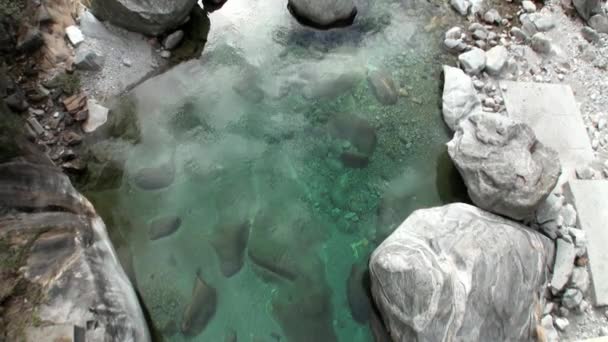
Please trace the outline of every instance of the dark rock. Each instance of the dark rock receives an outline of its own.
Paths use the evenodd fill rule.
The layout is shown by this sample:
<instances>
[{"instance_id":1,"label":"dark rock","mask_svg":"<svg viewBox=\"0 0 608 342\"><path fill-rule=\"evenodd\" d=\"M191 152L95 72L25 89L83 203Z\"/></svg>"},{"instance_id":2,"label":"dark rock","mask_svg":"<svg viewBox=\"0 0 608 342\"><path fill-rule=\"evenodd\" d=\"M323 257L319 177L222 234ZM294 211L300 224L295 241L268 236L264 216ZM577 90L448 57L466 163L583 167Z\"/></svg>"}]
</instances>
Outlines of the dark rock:
<instances>
[{"instance_id":1,"label":"dark rock","mask_svg":"<svg viewBox=\"0 0 608 342\"><path fill-rule=\"evenodd\" d=\"M16 92L8 96L5 100L6 105L12 110L18 113L24 112L28 109L29 105L25 99L25 96L19 91Z\"/></svg>"},{"instance_id":2,"label":"dark rock","mask_svg":"<svg viewBox=\"0 0 608 342\"><path fill-rule=\"evenodd\" d=\"M233 225L226 225L218 227L217 230L211 240L211 244L214 248L217 255L220 261L220 268L224 277L231 277L240 271L244 263L245 250L246 248L249 236L249 225L247 221L245 223Z\"/></svg>"},{"instance_id":3,"label":"dark rock","mask_svg":"<svg viewBox=\"0 0 608 342\"><path fill-rule=\"evenodd\" d=\"M0 16L0 52L7 53L12 52L15 48L15 38L14 29L15 23L8 18L4 16Z\"/></svg>"},{"instance_id":4,"label":"dark rock","mask_svg":"<svg viewBox=\"0 0 608 342\"><path fill-rule=\"evenodd\" d=\"M365 324L369 319L372 308L371 299L371 288L369 280L369 273L367 263L361 264L353 264L349 276L347 283L347 297L352 317L360 324Z\"/></svg>"},{"instance_id":5,"label":"dark rock","mask_svg":"<svg viewBox=\"0 0 608 342\"><path fill-rule=\"evenodd\" d=\"M288 9L294 18L303 25L321 29L328 29L340 27L350 26L353 22L357 14L357 9L352 0L288 0Z\"/></svg>"},{"instance_id":6,"label":"dark rock","mask_svg":"<svg viewBox=\"0 0 608 342\"><path fill-rule=\"evenodd\" d=\"M172 50L176 48L181 42L184 37L184 31L180 30L178 30L174 32L165 37L165 38L162 43L163 47L167 50Z\"/></svg>"},{"instance_id":7,"label":"dark rock","mask_svg":"<svg viewBox=\"0 0 608 342\"><path fill-rule=\"evenodd\" d=\"M519 224L469 205L457 203L440 207L418 210L408 217L395 232L376 248L371 257L370 270L373 297L391 335L393 341L410 341L429 342L453 340L470 341L529 341L537 321L537 308L542 305L539 291L546 285L548 269L552 263L554 249L552 241L539 233Z\"/></svg>"},{"instance_id":8,"label":"dark rock","mask_svg":"<svg viewBox=\"0 0 608 342\"><path fill-rule=\"evenodd\" d=\"M180 327L183 334L187 336L196 336L201 333L215 314L217 305L217 291L203 280L200 270L197 274L192 294L192 298L184 310Z\"/></svg>"},{"instance_id":9,"label":"dark rock","mask_svg":"<svg viewBox=\"0 0 608 342\"><path fill-rule=\"evenodd\" d=\"M175 168L173 164L174 161L172 157L170 161L158 167L144 168L139 170L134 176L134 183L140 188L144 190L156 190L168 187L173 183L175 176Z\"/></svg>"},{"instance_id":10,"label":"dark rock","mask_svg":"<svg viewBox=\"0 0 608 342\"><path fill-rule=\"evenodd\" d=\"M203 3L204 9L210 13L219 9L228 1L226 0L204 0L202 1Z\"/></svg>"},{"instance_id":11,"label":"dark rock","mask_svg":"<svg viewBox=\"0 0 608 342\"><path fill-rule=\"evenodd\" d=\"M64 170L70 172L79 174L85 171L86 169L86 162L80 158L76 158L66 162L61 165Z\"/></svg>"},{"instance_id":12,"label":"dark rock","mask_svg":"<svg viewBox=\"0 0 608 342\"><path fill-rule=\"evenodd\" d=\"M74 58L74 64L76 68L80 70L93 71L100 71L104 63L104 57L91 50L81 48L78 49Z\"/></svg>"},{"instance_id":13,"label":"dark rock","mask_svg":"<svg viewBox=\"0 0 608 342\"><path fill-rule=\"evenodd\" d=\"M398 95L396 87L392 78L386 71L382 70L369 71L367 79L370 86L371 87L376 98L381 104L388 105L392 105L396 103L398 99Z\"/></svg>"},{"instance_id":14,"label":"dark rock","mask_svg":"<svg viewBox=\"0 0 608 342\"><path fill-rule=\"evenodd\" d=\"M355 115L349 114L339 113L334 115L330 118L329 125L329 135L335 139L346 140L350 145L349 149L341 153L340 157L344 166L355 168L361 168L367 166L376 146L376 135L375 128L370 125L367 121Z\"/></svg>"},{"instance_id":15,"label":"dark rock","mask_svg":"<svg viewBox=\"0 0 608 342\"><path fill-rule=\"evenodd\" d=\"M155 36L163 33L184 23L190 12L196 4L197 0L175 0L171 1L161 0L93 0L91 6L91 11L97 17L132 31Z\"/></svg>"},{"instance_id":16,"label":"dark rock","mask_svg":"<svg viewBox=\"0 0 608 342\"><path fill-rule=\"evenodd\" d=\"M43 39L42 34L38 28L31 26L27 26L23 34L18 38L17 43L17 50L23 53L32 53L36 51L41 48L45 44Z\"/></svg>"},{"instance_id":17,"label":"dark rock","mask_svg":"<svg viewBox=\"0 0 608 342\"><path fill-rule=\"evenodd\" d=\"M155 240L166 237L176 232L180 226L182 221L180 217L174 216L167 216L155 220L150 223L149 226L148 236L150 240Z\"/></svg>"},{"instance_id":18,"label":"dark rock","mask_svg":"<svg viewBox=\"0 0 608 342\"><path fill-rule=\"evenodd\" d=\"M376 310L372 310L370 317L369 324L370 329L374 338L374 342L392 342L390 336L385 327L379 314Z\"/></svg>"},{"instance_id":19,"label":"dark rock","mask_svg":"<svg viewBox=\"0 0 608 342\"><path fill-rule=\"evenodd\" d=\"M586 21L590 19L593 15L602 13L601 6L601 0L573 0L573 4L575 8L579 15Z\"/></svg>"},{"instance_id":20,"label":"dark rock","mask_svg":"<svg viewBox=\"0 0 608 342\"><path fill-rule=\"evenodd\" d=\"M65 144L69 146L71 146L79 144L82 142L82 136L77 133L73 131L64 131L62 134L62 139Z\"/></svg>"}]
</instances>

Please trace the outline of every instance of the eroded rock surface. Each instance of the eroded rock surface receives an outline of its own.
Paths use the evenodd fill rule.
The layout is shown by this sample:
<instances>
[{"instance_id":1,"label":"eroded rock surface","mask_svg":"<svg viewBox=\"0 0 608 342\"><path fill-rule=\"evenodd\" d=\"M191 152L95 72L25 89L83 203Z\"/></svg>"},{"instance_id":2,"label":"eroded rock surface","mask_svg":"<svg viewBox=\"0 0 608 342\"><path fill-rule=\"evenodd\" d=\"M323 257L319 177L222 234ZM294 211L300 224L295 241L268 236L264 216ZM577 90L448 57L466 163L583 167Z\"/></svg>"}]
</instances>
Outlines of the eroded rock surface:
<instances>
[{"instance_id":1,"label":"eroded rock surface","mask_svg":"<svg viewBox=\"0 0 608 342\"><path fill-rule=\"evenodd\" d=\"M561 172L561 167L557 152L539 142L531 128L527 125L499 115L491 114L479 114L470 116L459 124L454 137L448 144L448 152L464 180L471 200L480 208L518 220L532 216L537 208L547 197L555 186Z\"/></svg>"},{"instance_id":2,"label":"eroded rock surface","mask_svg":"<svg viewBox=\"0 0 608 342\"><path fill-rule=\"evenodd\" d=\"M535 314L541 289L547 278L547 265L552 265L553 245L549 239L521 225L469 205L457 203L444 206L416 211L405 220L400 227L373 252L370 262L370 271L373 296L394 341L529 341L538 318Z\"/></svg>"}]
</instances>

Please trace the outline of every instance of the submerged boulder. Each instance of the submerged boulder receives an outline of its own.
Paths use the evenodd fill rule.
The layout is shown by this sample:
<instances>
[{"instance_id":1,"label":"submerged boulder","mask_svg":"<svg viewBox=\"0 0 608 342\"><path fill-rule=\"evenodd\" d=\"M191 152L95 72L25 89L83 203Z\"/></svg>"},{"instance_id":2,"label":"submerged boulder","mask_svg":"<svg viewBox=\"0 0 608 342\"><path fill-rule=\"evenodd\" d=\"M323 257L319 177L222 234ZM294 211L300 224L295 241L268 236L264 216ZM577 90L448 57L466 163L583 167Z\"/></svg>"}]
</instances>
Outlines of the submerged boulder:
<instances>
[{"instance_id":1,"label":"submerged boulder","mask_svg":"<svg viewBox=\"0 0 608 342\"><path fill-rule=\"evenodd\" d=\"M172 234L177 231L181 224L181 218L177 216L168 216L156 219L150 223L148 235L150 240L155 240L166 237Z\"/></svg>"},{"instance_id":2,"label":"submerged boulder","mask_svg":"<svg viewBox=\"0 0 608 342\"><path fill-rule=\"evenodd\" d=\"M552 265L553 245L548 238L519 224L469 205L458 203L439 207L415 211L373 252L370 262L370 271L373 297L390 332L393 341L526 341L531 339L533 331L537 323L536 308L547 277L548 266Z\"/></svg>"},{"instance_id":3,"label":"submerged boulder","mask_svg":"<svg viewBox=\"0 0 608 342\"><path fill-rule=\"evenodd\" d=\"M219 227L210 241L220 261L220 268L224 277L231 277L240 271L244 263L245 248L246 249L249 236L249 222L243 222L245 223L222 226Z\"/></svg>"},{"instance_id":4,"label":"submerged boulder","mask_svg":"<svg viewBox=\"0 0 608 342\"><path fill-rule=\"evenodd\" d=\"M389 73L383 70L374 70L369 72L368 73L367 80L376 98L381 104L386 105L392 105L396 103L398 99L397 89L393 80Z\"/></svg>"},{"instance_id":5,"label":"submerged boulder","mask_svg":"<svg viewBox=\"0 0 608 342\"><path fill-rule=\"evenodd\" d=\"M321 29L328 29L348 26L352 24L357 14L357 8L352 0L288 0L288 9L294 18L303 25Z\"/></svg>"},{"instance_id":6,"label":"submerged boulder","mask_svg":"<svg viewBox=\"0 0 608 342\"><path fill-rule=\"evenodd\" d=\"M91 6L91 10L95 16L132 31L150 35L158 35L165 32L169 29L176 27L184 23L190 12L196 4L197 0L175 0L171 1L161 0L93 0Z\"/></svg>"},{"instance_id":7,"label":"submerged boulder","mask_svg":"<svg viewBox=\"0 0 608 342\"><path fill-rule=\"evenodd\" d=\"M448 152L464 180L471 200L480 208L518 220L530 217L547 197L555 186L561 173L561 167L557 152L539 142L531 128L525 124L496 114L478 114L470 116L459 125L453 139L448 144Z\"/></svg>"},{"instance_id":8,"label":"submerged boulder","mask_svg":"<svg viewBox=\"0 0 608 342\"><path fill-rule=\"evenodd\" d=\"M473 83L470 77L464 73L461 69L444 65L443 67L444 79L444 83L442 99L442 109L443 117L445 122L451 130L455 130L459 121L469 115L481 112L481 103L474 88Z\"/></svg>"},{"instance_id":9,"label":"submerged boulder","mask_svg":"<svg viewBox=\"0 0 608 342\"><path fill-rule=\"evenodd\" d=\"M372 310L368 268L366 263L361 264L353 264L347 282L347 298L352 317L359 323L364 324L369 320L371 310Z\"/></svg>"},{"instance_id":10,"label":"submerged boulder","mask_svg":"<svg viewBox=\"0 0 608 342\"><path fill-rule=\"evenodd\" d=\"M165 188L172 184L175 178L175 171L174 158L175 154L174 153L169 161L157 167L142 168L136 172L133 178L134 183L140 188L144 190L156 190Z\"/></svg>"},{"instance_id":11,"label":"submerged boulder","mask_svg":"<svg viewBox=\"0 0 608 342\"><path fill-rule=\"evenodd\" d=\"M356 115L343 113L337 113L332 116L329 122L329 131L331 138L343 140L347 142L346 146L340 154L340 159L345 166L353 168L363 168L368 164L375 149L377 140L375 129L367 120L363 119Z\"/></svg>"},{"instance_id":12,"label":"submerged boulder","mask_svg":"<svg viewBox=\"0 0 608 342\"><path fill-rule=\"evenodd\" d=\"M217 291L203 280L201 272L197 272L191 300L185 308L183 314L181 324L181 330L184 335L189 336L197 336L202 332L216 312L217 304Z\"/></svg>"}]
</instances>

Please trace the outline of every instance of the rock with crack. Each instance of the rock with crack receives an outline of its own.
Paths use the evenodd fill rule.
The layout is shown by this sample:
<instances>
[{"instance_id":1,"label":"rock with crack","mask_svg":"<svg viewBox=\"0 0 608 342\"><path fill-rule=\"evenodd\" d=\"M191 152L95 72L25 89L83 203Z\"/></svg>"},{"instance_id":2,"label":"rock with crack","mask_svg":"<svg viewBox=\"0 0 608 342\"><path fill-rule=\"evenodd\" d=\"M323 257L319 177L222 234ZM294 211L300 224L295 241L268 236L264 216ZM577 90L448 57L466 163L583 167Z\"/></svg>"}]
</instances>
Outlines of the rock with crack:
<instances>
[{"instance_id":1,"label":"rock with crack","mask_svg":"<svg viewBox=\"0 0 608 342\"><path fill-rule=\"evenodd\" d=\"M443 67L444 79L444 83L442 99L442 111L444 121L451 130L455 130L459 121L473 114L481 113L481 103L476 92L471 78L460 69L444 65Z\"/></svg>"},{"instance_id":2,"label":"rock with crack","mask_svg":"<svg viewBox=\"0 0 608 342\"><path fill-rule=\"evenodd\" d=\"M471 200L480 208L518 220L531 217L539 206L547 197L555 186L561 173L561 167L557 152L545 146L537 140L535 134L528 125L496 114L478 114L461 121L452 140L448 144L448 152L464 180Z\"/></svg>"},{"instance_id":3,"label":"rock with crack","mask_svg":"<svg viewBox=\"0 0 608 342\"><path fill-rule=\"evenodd\" d=\"M536 324L535 312L541 289L546 280L546 269L552 264L553 244L546 237L519 224L466 204L458 203L439 207L418 210L409 216L394 233L390 236L373 252L370 262L370 272L373 297L381 313L393 341L411 341L428 342L457 340L468 341L522 341L531 339L531 330Z\"/></svg>"},{"instance_id":4,"label":"rock with crack","mask_svg":"<svg viewBox=\"0 0 608 342\"><path fill-rule=\"evenodd\" d=\"M161 0L93 0L91 6L91 10L95 16L131 31L138 32L149 35L158 35L178 26L184 22L197 2L196 0L175 0L171 1Z\"/></svg>"},{"instance_id":5,"label":"rock with crack","mask_svg":"<svg viewBox=\"0 0 608 342\"><path fill-rule=\"evenodd\" d=\"M340 27L350 26L353 22L357 14L357 8L352 0L288 0L288 9L294 18L303 25L321 29L328 29Z\"/></svg>"}]
</instances>

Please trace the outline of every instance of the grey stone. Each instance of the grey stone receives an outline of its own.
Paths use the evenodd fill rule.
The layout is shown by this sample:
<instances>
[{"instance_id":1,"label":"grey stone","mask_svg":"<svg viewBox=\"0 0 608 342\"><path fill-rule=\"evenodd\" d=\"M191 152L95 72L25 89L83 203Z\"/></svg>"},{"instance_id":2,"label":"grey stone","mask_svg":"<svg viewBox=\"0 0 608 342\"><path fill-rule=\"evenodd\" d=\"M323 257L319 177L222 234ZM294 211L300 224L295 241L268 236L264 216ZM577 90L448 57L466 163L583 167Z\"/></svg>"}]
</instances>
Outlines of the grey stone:
<instances>
[{"instance_id":1,"label":"grey stone","mask_svg":"<svg viewBox=\"0 0 608 342\"><path fill-rule=\"evenodd\" d=\"M523 42L527 40L529 37L526 33L519 28L515 27L513 27L510 32L511 34L515 39Z\"/></svg>"},{"instance_id":2,"label":"grey stone","mask_svg":"<svg viewBox=\"0 0 608 342\"><path fill-rule=\"evenodd\" d=\"M487 30L481 23L475 22L471 24L470 24L468 28L469 31L472 32L477 31L475 30L480 30L487 31Z\"/></svg>"},{"instance_id":3,"label":"grey stone","mask_svg":"<svg viewBox=\"0 0 608 342\"><path fill-rule=\"evenodd\" d=\"M503 69L507 61L508 53L507 49L503 46L498 45L492 48L486 52L486 65L485 69L488 74L493 75L499 75Z\"/></svg>"},{"instance_id":4,"label":"grey stone","mask_svg":"<svg viewBox=\"0 0 608 342\"><path fill-rule=\"evenodd\" d=\"M572 227L576 226L577 214L575 209L574 208L571 204L567 204L561 208L560 212L560 216L561 216L563 220L563 224L568 227Z\"/></svg>"},{"instance_id":5,"label":"grey stone","mask_svg":"<svg viewBox=\"0 0 608 342\"><path fill-rule=\"evenodd\" d=\"M448 144L448 152L464 180L473 203L483 209L519 220L532 216L538 207L546 198L555 186L562 171L557 153L539 142L531 128L525 124L499 115L487 114L470 115L466 120L461 120L453 139Z\"/></svg>"},{"instance_id":6,"label":"grey stone","mask_svg":"<svg viewBox=\"0 0 608 342\"><path fill-rule=\"evenodd\" d=\"M548 342L559 342L559 335L557 331L554 326L553 317L550 315L546 315L542 318L541 323L541 325L545 333L545 341Z\"/></svg>"},{"instance_id":7,"label":"grey stone","mask_svg":"<svg viewBox=\"0 0 608 342\"><path fill-rule=\"evenodd\" d=\"M573 270L570 283L570 286L579 289L582 293L586 292L589 286L590 282L590 278L586 267L575 267Z\"/></svg>"},{"instance_id":8,"label":"grey stone","mask_svg":"<svg viewBox=\"0 0 608 342\"><path fill-rule=\"evenodd\" d=\"M543 317L544 315L548 315L551 314L554 310L555 312L556 305L554 302L547 302L544 307L543 312Z\"/></svg>"},{"instance_id":9,"label":"grey stone","mask_svg":"<svg viewBox=\"0 0 608 342\"><path fill-rule=\"evenodd\" d=\"M171 1L161 0L105 0L92 2L91 10L96 17L106 20L113 24L127 29L131 31L138 32L150 35L159 35L170 29L178 26L184 22L197 2L196 0L175 0Z\"/></svg>"},{"instance_id":10,"label":"grey stone","mask_svg":"<svg viewBox=\"0 0 608 342\"><path fill-rule=\"evenodd\" d=\"M563 197L557 196L551 194L541 203L536 212L536 218L537 222L541 224L550 221L556 221L564 204L564 200Z\"/></svg>"},{"instance_id":11,"label":"grey stone","mask_svg":"<svg viewBox=\"0 0 608 342\"><path fill-rule=\"evenodd\" d=\"M450 0L450 3L453 8L461 15L466 16L471 6L471 5L470 1L466 0Z\"/></svg>"},{"instance_id":12,"label":"grey stone","mask_svg":"<svg viewBox=\"0 0 608 342\"><path fill-rule=\"evenodd\" d=\"M86 49L77 49L76 54L74 58L74 64L76 68L80 70L93 71L99 71L103 66L105 59L104 57L98 54L94 51Z\"/></svg>"},{"instance_id":13,"label":"grey stone","mask_svg":"<svg viewBox=\"0 0 608 342\"><path fill-rule=\"evenodd\" d=\"M533 22L531 16L533 14L527 14L525 13L520 16L521 28L528 36L531 36L538 32L535 24Z\"/></svg>"},{"instance_id":14,"label":"grey stone","mask_svg":"<svg viewBox=\"0 0 608 342\"><path fill-rule=\"evenodd\" d=\"M536 11L536 6L533 1L528 0L524 0L521 4L525 12L531 13Z\"/></svg>"},{"instance_id":15,"label":"grey stone","mask_svg":"<svg viewBox=\"0 0 608 342\"><path fill-rule=\"evenodd\" d=\"M592 284L592 288L594 296L594 305L599 306L608 305L608 250L606 247L608 244L608 230L606 230L606 222L608 222L608 211L606 198L608 198L608 182L601 181L569 180L568 185L568 190L578 214L578 220L580 227L585 233L587 237L587 250L589 258L589 269L593 280Z\"/></svg>"},{"instance_id":16,"label":"grey stone","mask_svg":"<svg viewBox=\"0 0 608 342\"><path fill-rule=\"evenodd\" d=\"M474 31L472 35L474 39L479 40L486 40L488 37L488 32L484 29L478 29Z\"/></svg>"},{"instance_id":17,"label":"grey stone","mask_svg":"<svg viewBox=\"0 0 608 342\"><path fill-rule=\"evenodd\" d=\"M397 89L393 80L392 76L386 70L379 69L375 70L370 70L367 76L367 80L376 98L381 104L386 105L393 105L397 103L398 97Z\"/></svg>"},{"instance_id":18,"label":"grey stone","mask_svg":"<svg viewBox=\"0 0 608 342\"><path fill-rule=\"evenodd\" d=\"M589 166L580 166L575 169L576 175L578 179L586 180L590 180L594 178L595 176L595 172L593 168Z\"/></svg>"},{"instance_id":19,"label":"grey stone","mask_svg":"<svg viewBox=\"0 0 608 342\"><path fill-rule=\"evenodd\" d=\"M483 18L486 23L491 24L500 24L500 23L502 19L499 13L496 9L490 9L484 14Z\"/></svg>"},{"instance_id":20,"label":"grey stone","mask_svg":"<svg viewBox=\"0 0 608 342\"><path fill-rule=\"evenodd\" d=\"M24 29L21 30L24 31L20 34L17 40L17 50L24 53L32 53L36 51L41 48L44 44L44 42L42 34L38 27L28 25L24 25Z\"/></svg>"},{"instance_id":21,"label":"grey stone","mask_svg":"<svg viewBox=\"0 0 608 342\"><path fill-rule=\"evenodd\" d=\"M553 294L561 292L566 285L573 271L576 254L574 245L562 239L557 239L556 249L555 264L553 268L553 274L550 283L550 287Z\"/></svg>"},{"instance_id":22,"label":"grey stone","mask_svg":"<svg viewBox=\"0 0 608 342\"><path fill-rule=\"evenodd\" d=\"M556 318L554 321L555 328L556 327L561 331L565 331L567 327L568 327L570 323L569 322L566 318Z\"/></svg>"},{"instance_id":23,"label":"grey stone","mask_svg":"<svg viewBox=\"0 0 608 342\"><path fill-rule=\"evenodd\" d=\"M442 107L443 119L450 129L455 130L459 121L467 116L481 112L481 104L473 85L471 78L464 73L461 69L443 65L444 81L444 85L442 99Z\"/></svg>"},{"instance_id":24,"label":"grey stone","mask_svg":"<svg viewBox=\"0 0 608 342\"><path fill-rule=\"evenodd\" d=\"M166 37L165 38L162 43L163 47L168 50L172 50L176 48L181 42L184 36L184 31L180 30L179 30L170 34Z\"/></svg>"},{"instance_id":25,"label":"grey stone","mask_svg":"<svg viewBox=\"0 0 608 342\"><path fill-rule=\"evenodd\" d=\"M77 26L73 25L65 28L65 32L68 39L73 46L77 46L84 41L84 36L80 29Z\"/></svg>"},{"instance_id":26,"label":"grey stone","mask_svg":"<svg viewBox=\"0 0 608 342\"><path fill-rule=\"evenodd\" d=\"M445 39L454 39L456 40L461 39L463 33L461 28L457 26L450 28L445 34Z\"/></svg>"},{"instance_id":27,"label":"grey stone","mask_svg":"<svg viewBox=\"0 0 608 342\"><path fill-rule=\"evenodd\" d=\"M597 32L602 33L608 33L608 16L606 15L599 14L592 16L588 21L589 26L596 30Z\"/></svg>"},{"instance_id":28,"label":"grey stone","mask_svg":"<svg viewBox=\"0 0 608 342\"><path fill-rule=\"evenodd\" d=\"M562 305L567 308L571 310L578 308L583 299L583 296L581 291L577 289L572 288L568 288L562 297Z\"/></svg>"},{"instance_id":29,"label":"grey stone","mask_svg":"<svg viewBox=\"0 0 608 342\"><path fill-rule=\"evenodd\" d=\"M554 28L555 27L555 23L552 17L553 16L545 15L541 15L536 13L529 16L536 28L538 32L545 32L550 30Z\"/></svg>"},{"instance_id":30,"label":"grey stone","mask_svg":"<svg viewBox=\"0 0 608 342\"><path fill-rule=\"evenodd\" d=\"M484 51L478 48L474 48L466 52L459 55L458 59L460 64L462 68L466 73L471 75L478 74L484 69L486 62L486 56Z\"/></svg>"},{"instance_id":31,"label":"grey stone","mask_svg":"<svg viewBox=\"0 0 608 342\"><path fill-rule=\"evenodd\" d=\"M601 0L573 0L573 4L576 10L581 17L586 21L590 19L593 15L601 13Z\"/></svg>"},{"instance_id":32,"label":"grey stone","mask_svg":"<svg viewBox=\"0 0 608 342\"><path fill-rule=\"evenodd\" d=\"M530 339L530 333L535 324L534 314L539 291L546 279L545 271L552 258L553 244L545 237L519 224L466 204L456 203L445 206L415 211L373 252L370 261L370 273L373 297L381 313L393 341L407 341L430 342L449 340L476 341L522 341Z\"/></svg>"},{"instance_id":33,"label":"grey stone","mask_svg":"<svg viewBox=\"0 0 608 342\"><path fill-rule=\"evenodd\" d=\"M538 53L543 54L548 54L551 52L552 48L550 39L545 36L544 34L539 32L540 33L535 33L532 37L530 41L530 45L533 50Z\"/></svg>"},{"instance_id":34,"label":"grey stone","mask_svg":"<svg viewBox=\"0 0 608 342\"><path fill-rule=\"evenodd\" d=\"M465 43L460 39L445 39L444 42L445 47L451 50L459 53L460 52L464 51L467 47Z\"/></svg>"},{"instance_id":35,"label":"grey stone","mask_svg":"<svg viewBox=\"0 0 608 342\"><path fill-rule=\"evenodd\" d=\"M304 25L322 29L327 29L331 28L348 26L352 24L357 14L357 8L352 0L288 0L288 8L293 17L297 19L300 23Z\"/></svg>"},{"instance_id":36,"label":"grey stone","mask_svg":"<svg viewBox=\"0 0 608 342\"><path fill-rule=\"evenodd\" d=\"M27 122L34 132L39 136L44 134L45 132L45 130L39 122L35 117L29 117L27 120Z\"/></svg>"},{"instance_id":37,"label":"grey stone","mask_svg":"<svg viewBox=\"0 0 608 342\"><path fill-rule=\"evenodd\" d=\"M164 50L160 52L160 56L163 58L167 59L171 57L171 52L172 51Z\"/></svg>"}]
</instances>

